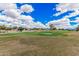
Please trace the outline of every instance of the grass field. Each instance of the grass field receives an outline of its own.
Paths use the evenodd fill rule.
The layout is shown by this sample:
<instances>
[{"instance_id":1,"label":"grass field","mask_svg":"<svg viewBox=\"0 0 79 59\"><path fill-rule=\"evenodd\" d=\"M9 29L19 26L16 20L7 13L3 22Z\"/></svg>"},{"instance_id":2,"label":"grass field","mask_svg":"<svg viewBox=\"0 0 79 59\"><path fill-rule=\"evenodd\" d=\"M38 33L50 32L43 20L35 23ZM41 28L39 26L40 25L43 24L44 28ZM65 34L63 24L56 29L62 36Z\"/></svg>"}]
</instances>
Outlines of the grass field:
<instances>
[{"instance_id":1,"label":"grass field","mask_svg":"<svg viewBox=\"0 0 79 59\"><path fill-rule=\"evenodd\" d=\"M66 55L64 56L71 55L79 55L79 32L73 31L49 31L47 32L24 32L12 33L4 34L0 34L0 55L5 56L11 55L14 56L31 56L29 55L34 56L59 56L64 55L62 56Z\"/></svg>"}]
</instances>

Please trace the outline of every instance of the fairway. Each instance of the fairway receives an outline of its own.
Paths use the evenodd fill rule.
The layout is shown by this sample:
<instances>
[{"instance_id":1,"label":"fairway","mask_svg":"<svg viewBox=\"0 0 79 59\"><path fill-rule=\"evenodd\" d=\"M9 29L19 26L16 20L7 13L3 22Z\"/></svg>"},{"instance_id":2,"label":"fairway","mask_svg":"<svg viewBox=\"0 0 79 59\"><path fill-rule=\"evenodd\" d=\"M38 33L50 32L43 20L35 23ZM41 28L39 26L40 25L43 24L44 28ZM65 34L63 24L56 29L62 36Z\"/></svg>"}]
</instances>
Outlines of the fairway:
<instances>
[{"instance_id":1,"label":"fairway","mask_svg":"<svg viewBox=\"0 0 79 59\"><path fill-rule=\"evenodd\" d=\"M55 31L41 32L20 32L14 33L0 34L0 55L5 56L9 56L7 55L14 56L54 56L69 55L79 55L79 38L78 34L79 36L79 32L73 31L66 31L58 30L60 31Z\"/></svg>"}]
</instances>

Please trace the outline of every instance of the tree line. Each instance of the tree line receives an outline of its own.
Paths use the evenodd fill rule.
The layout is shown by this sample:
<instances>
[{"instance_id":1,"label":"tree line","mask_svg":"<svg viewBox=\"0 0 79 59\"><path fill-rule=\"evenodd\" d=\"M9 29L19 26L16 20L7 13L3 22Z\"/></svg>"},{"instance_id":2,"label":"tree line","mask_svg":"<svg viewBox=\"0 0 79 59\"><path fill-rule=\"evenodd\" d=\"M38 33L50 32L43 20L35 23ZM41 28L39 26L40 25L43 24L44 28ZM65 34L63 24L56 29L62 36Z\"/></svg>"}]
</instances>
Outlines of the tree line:
<instances>
[{"instance_id":1,"label":"tree line","mask_svg":"<svg viewBox=\"0 0 79 59\"><path fill-rule=\"evenodd\" d=\"M6 27L5 25L1 25L0 28L0 33L1 31L1 30L5 30L5 32L7 32L11 30L14 30L22 32L24 30L28 30L27 28L19 27L16 26L12 27ZM49 25L50 29L48 30L65 30L62 28L63 29L58 29L52 24ZM46 30L47 29L40 28L36 28L30 29L29 27L29 30ZM76 28L76 31L79 31L79 24Z\"/></svg>"}]
</instances>

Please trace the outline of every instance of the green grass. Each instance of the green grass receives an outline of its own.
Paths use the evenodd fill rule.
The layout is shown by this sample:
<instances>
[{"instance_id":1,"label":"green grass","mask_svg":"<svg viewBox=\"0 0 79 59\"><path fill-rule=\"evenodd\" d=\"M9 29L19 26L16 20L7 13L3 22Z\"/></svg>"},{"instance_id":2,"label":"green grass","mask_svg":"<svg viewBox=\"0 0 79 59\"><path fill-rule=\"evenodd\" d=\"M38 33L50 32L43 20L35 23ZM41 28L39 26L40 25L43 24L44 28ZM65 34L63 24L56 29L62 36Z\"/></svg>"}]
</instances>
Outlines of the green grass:
<instances>
[{"instance_id":1,"label":"green grass","mask_svg":"<svg viewBox=\"0 0 79 59\"><path fill-rule=\"evenodd\" d=\"M66 32L67 33L70 31L51 31L53 32L49 31L45 31L43 32L23 32L13 33L1 34L0 35L1 36L10 36L17 35L21 35L34 36L64 36Z\"/></svg>"},{"instance_id":2,"label":"green grass","mask_svg":"<svg viewBox=\"0 0 79 59\"><path fill-rule=\"evenodd\" d=\"M79 55L78 51L79 53L79 36L75 35L72 35L73 33L77 33L78 34L79 32L71 31L45 31L43 32L22 32L14 33L0 34L0 55L9 55L24 56L30 55L33 56L42 56L46 55L44 56L59 55ZM70 35L68 35L68 34L72 34Z\"/></svg>"}]
</instances>

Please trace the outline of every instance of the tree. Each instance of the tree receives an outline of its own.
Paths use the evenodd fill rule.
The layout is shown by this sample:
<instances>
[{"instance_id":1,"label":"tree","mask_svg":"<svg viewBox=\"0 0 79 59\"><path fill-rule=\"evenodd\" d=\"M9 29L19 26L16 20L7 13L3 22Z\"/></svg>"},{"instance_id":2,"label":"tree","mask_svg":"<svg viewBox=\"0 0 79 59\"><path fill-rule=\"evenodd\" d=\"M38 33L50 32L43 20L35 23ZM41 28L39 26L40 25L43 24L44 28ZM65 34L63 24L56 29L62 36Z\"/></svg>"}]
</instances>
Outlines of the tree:
<instances>
[{"instance_id":1,"label":"tree","mask_svg":"<svg viewBox=\"0 0 79 59\"><path fill-rule=\"evenodd\" d=\"M5 25L0 25L0 33L5 33L6 32L5 29L6 29Z\"/></svg>"},{"instance_id":2,"label":"tree","mask_svg":"<svg viewBox=\"0 0 79 59\"><path fill-rule=\"evenodd\" d=\"M52 24L49 25L51 30L56 30L56 27Z\"/></svg>"},{"instance_id":3,"label":"tree","mask_svg":"<svg viewBox=\"0 0 79 59\"><path fill-rule=\"evenodd\" d=\"M16 26L12 27L13 30L18 28L16 27L18 26Z\"/></svg>"},{"instance_id":4,"label":"tree","mask_svg":"<svg viewBox=\"0 0 79 59\"><path fill-rule=\"evenodd\" d=\"M76 31L79 31L79 24L76 29Z\"/></svg>"},{"instance_id":5,"label":"tree","mask_svg":"<svg viewBox=\"0 0 79 59\"><path fill-rule=\"evenodd\" d=\"M1 26L0 25L1 29L1 30L5 30L6 29L5 25Z\"/></svg>"},{"instance_id":6,"label":"tree","mask_svg":"<svg viewBox=\"0 0 79 59\"><path fill-rule=\"evenodd\" d=\"M24 28L20 27L19 26L18 31L22 31L21 32L25 29Z\"/></svg>"}]
</instances>

